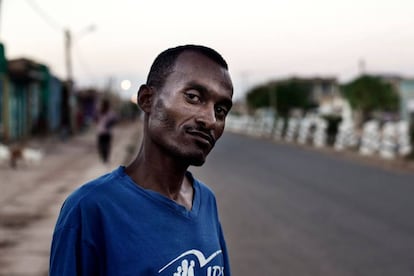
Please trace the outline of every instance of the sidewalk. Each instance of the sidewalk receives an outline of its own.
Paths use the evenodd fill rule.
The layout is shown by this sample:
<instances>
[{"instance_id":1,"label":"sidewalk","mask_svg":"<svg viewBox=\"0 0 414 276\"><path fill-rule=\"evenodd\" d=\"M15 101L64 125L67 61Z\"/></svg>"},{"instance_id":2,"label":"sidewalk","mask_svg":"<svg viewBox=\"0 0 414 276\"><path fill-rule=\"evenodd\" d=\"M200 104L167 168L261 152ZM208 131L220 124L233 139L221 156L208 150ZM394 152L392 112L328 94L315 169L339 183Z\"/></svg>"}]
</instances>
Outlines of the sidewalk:
<instances>
[{"instance_id":1,"label":"sidewalk","mask_svg":"<svg viewBox=\"0 0 414 276\"><path fill-rule=\"evenodd\" d=\"M139 122L121 124L115 128L112 153L110 164L105 165L100 162L96 150L95 134L93 130L72 138L65 143L54 139L45 140L36 145L45 150L45 158L41 164L21 166L14 170L0 164L0 276L43 276L48 274L48 268L50 243L55 222L61 206L67 195L80 185L104 173L112 170L122 164L126 164L135 156L136 147L139 143L141 126Z\"/></svg>"}]
</instances>

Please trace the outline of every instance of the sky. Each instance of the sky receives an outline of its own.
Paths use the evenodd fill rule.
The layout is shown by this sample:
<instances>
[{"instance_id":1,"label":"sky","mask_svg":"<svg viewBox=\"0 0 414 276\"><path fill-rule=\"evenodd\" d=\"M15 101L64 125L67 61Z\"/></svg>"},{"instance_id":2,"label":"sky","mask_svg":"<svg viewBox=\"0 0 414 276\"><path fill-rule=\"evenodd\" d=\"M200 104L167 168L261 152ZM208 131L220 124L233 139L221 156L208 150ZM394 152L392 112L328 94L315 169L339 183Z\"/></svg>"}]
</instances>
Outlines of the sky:
<instances>
[{"instance_id":1,"label":"sky","mask_svg":"<svg viewBox=\"0 0 414 276\"><path fill-rule=\"evenodd\" d=\"M227 60L235 89L235 98L240 100L249 88L268 81L292 76L315 77L335 77L342 83L352 80L362 71L375 74L395 74L407 77L414 77L414 0L257 0L253 1L235 0L211 0L207 1L189 0L65 0L0 0L0 41L5 45L6 57L10 59L24 57L49 66L51 72L63 80L67 76L64 51L64 29L70 30L73 38L72 57L74 78L78 87L103 87L109 85L126 97L136 92L145 79L152 62L161 51L174 46L185 44L202 44L216 49Z\"/></svg>"}]
</instances>

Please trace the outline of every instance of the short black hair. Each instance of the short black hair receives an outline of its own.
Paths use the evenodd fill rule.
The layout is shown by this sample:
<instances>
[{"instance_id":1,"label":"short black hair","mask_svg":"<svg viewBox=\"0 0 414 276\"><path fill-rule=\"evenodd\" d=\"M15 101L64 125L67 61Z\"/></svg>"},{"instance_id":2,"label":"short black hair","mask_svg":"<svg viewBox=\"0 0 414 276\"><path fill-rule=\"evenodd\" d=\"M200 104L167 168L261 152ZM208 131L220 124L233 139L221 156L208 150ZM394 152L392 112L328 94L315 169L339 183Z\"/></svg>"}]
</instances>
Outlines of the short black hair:
<instances>
[{"instance_id":1,"label":"short black hair","mask_svg":"<svg viewBox=\"0 0 414 276\"><path fill-rule=\"evenodd\" d=\"M151 67L148 75L146 84L149 86L160 89L164 84L166 79L171 72L179 55L184 52L195 52L205 56L209 58L228 71L228 67L227 63L221 55L215 50L205 46L189 44L167 49L158 55L154 61Z\"/></svg>"}]
</instances>

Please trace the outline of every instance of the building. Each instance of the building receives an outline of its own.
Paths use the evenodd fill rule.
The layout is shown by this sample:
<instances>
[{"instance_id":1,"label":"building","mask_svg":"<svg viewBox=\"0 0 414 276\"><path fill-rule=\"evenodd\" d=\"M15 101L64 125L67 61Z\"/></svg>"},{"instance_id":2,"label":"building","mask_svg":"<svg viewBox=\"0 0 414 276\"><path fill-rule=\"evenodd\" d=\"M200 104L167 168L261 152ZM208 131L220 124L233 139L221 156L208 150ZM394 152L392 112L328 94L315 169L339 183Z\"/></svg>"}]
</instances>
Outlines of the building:
<instances>
[{"instance_id":1,"label":"building","mask_svg":"<svg viewBox=\"0 0 414 276\"><path fill-rule=\"evenodd\" d=\"M5 108L5 102L4 98L7 93L8 89L8 85L7 66L7 61L5 56L5 52L3 44L0 43L0 142L2 142L4 136L5 130L6 121L5 116L7 115L7 111Z\"/></svg>"},{"instance_id":2,"label":"building","mask_svg":"<svg viewBox=\"0 0 414 276\"><path fill-rule=\"evenodd\" d=\"M336 78L332 77L313 77L309 78L301 77L294 77L289 80L293 80L293 81L307 84L310 88L310 96L309 98L318 108L317 112L324 115L328 114L331 115L336 115L341 116L344 102L340 92L340 89Z\"/></svg>"},{"instance_id":3,"label":"building","mask_svg":"<svg viewBox=\"0 0 414 276\"><path fill-rule=\"evenodd\" d=\"M61 119L62 85L59 79L51 74L47 66L25 58L11 60L6 62L6 70L2 76L2 92L0 96L1 111L1 126L0 139L5 142L25 140L32 135L48 133L59 130Z\"/></svg>"}]
</instances>

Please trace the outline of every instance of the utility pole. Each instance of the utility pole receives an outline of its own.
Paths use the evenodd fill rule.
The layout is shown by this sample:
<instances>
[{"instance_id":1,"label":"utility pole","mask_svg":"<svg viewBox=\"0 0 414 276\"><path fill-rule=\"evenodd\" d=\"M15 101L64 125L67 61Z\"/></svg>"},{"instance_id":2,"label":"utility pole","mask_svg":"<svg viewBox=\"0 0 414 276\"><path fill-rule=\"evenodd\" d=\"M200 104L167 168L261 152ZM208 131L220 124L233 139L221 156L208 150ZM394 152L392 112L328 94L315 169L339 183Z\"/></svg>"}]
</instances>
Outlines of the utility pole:
<instances>
[{"instance_id":1,"label":"utility pole","mask_svg":"<svg viewBox=\"0 0 414 276\"><path fill-rule=\"evenodd\" d=\"M65 49L66 73L67 81L72 83L73 79L72 58L72 37L71 33L69 29L64 29Z\"/></svg>"},{"instance_id":2,"label":"utility pole","mask_svg":"<svg viewBox=\"0 0 414 276\"><path fill-rule=\"evenodd\" d=\"M65 50L65 60L67 79L69 81L73 81L74 76L73 75L72 51L74 39L76 43L79 39L83 37L87 34L96 30L96 26L92 24L88 26L82 30L73 37L72 33L69 28L64 29L64 42Z\"/></svg>"},{"instance_id":3,"label":"utility pole","mask_svg":"<svg viewBox=\"0 0 414 276\"><path fill-rule=\"evenodd\" d=\"M366 64L364 59L362 58L361 58L358 63L359 74L361 75L365 75L366 73Z\"/></svg>"},{"instance_id":4,"label":"utility pole","mask_svg":"<svg viewBox=\"0 0 414 276\"><path fill-rule=\"evenodd\" d=\"M72 37L71 32L67 27L64 31L64 38L65 56L66 78L66 83L67 95L68 103L67 101L68 107L69 125L65 127L69 127L69 132L73 134L77 130L76 119L76 101L74 93L73 85L74 85L73 79L72 56Z\"/></svg>"},{"instance_id":5,"label":"utility pole","mask_svg":"<svg viewBox=\"0 0 414 276\"><path fill-rule=\"evenodd\" d=\"M0 30L1 28L1 20L2 16L1 18L1 12L2 0L0 0ZM0 38L1 40L1 35Z\"/></svg>"},{"instance_id":6,"label":"utility pole","mask_svg":"<svg viewBox=\"0 0 414 276\"><path fill-rule=\"evenodd\" d=\"M77 111L76 100L74 92L74 82L73 67L72 58L73 38L72 33L68 27L64 31L64 38L65 56L66 78L66 82L68 94L68 100L69 100L68 104L70 120L70 127L73 133L77 131L77 122L76 117ZM95 30L96 29L95 25L91 25L86 28L80 33L82 36L86 34ZM78 41L81 36L79 34L75 37Z\"/></svg>"}]
</instances>

